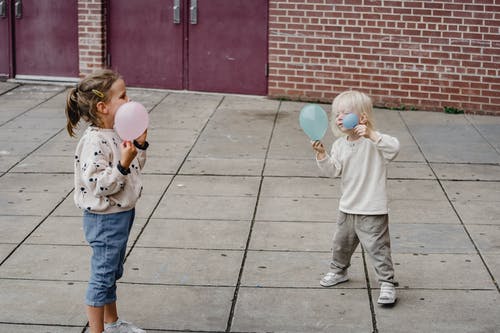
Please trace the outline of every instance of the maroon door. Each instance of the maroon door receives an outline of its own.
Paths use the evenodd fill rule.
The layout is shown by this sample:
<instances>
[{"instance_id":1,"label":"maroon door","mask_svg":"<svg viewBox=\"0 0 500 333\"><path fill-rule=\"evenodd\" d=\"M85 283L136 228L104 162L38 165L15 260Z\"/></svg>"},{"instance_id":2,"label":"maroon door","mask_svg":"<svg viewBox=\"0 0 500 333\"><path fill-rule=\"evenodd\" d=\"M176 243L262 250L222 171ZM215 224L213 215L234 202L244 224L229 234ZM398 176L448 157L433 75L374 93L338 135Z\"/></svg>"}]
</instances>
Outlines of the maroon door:
<instances>
[{"instance_id":1,"label":"maroon door","mask_svg":"<svg viewBox=\"0 0 500 333\"><path fill-rule=\"evenodd\" d=\"M14 0L12 4L14 8L15 36L14 45L15 71L16 75L35 75L69 77L78 77L78 27L77 0Z\"/></svg>"},{"instance_id":2,"label":"maroon door","mask_svg":"<svg viewBox=\"0 0 500 333\"><path fill-rule=\"evenodd\" d=\"M0 0L0 79L10 77L10 43L9 39L10 33L10 5L9 7L10 0Z\"/></svg>"},{"instance_id":3,"label":"maroon door","mask_svg":"<svg viewBox=\"0 0 500 333\"><path fill-rule=\"evenodd\" d=\"M191 3L189 26L189 41L188 90L252 94L265 95L267 91L267 43L268 17L267 0L199 0ZM197 8L193 8L193 4L197 4Z\"/></svg>"},{"instance_id":4,"label":"maroon door","mask_svg":"<svg viewBox=\"0 0 500 333\"><path fill-rule=\"evenodd\" d=\"M183 89L183 26L180 22L182 9L180 5L174 10L174 0L115 0L109 1L108 50L111 67L116 70L122 75L129 86L135 86L177 89ZM174 24L174 14L178 16L179 22Z\"/></svg>"},{"instance_id":5,"label":"maroon door","mask_svg":"<svg viewBox=\"0 0 500 333\"><path fill-rule=\"evenodd\" d=\"M266 65L267 59L268 0L126 0L109 0L108 41L111 67L120 72L126 80L128 85L215 92L223 92L266 95L267 91Z\"/></svg>"}]
</instances>

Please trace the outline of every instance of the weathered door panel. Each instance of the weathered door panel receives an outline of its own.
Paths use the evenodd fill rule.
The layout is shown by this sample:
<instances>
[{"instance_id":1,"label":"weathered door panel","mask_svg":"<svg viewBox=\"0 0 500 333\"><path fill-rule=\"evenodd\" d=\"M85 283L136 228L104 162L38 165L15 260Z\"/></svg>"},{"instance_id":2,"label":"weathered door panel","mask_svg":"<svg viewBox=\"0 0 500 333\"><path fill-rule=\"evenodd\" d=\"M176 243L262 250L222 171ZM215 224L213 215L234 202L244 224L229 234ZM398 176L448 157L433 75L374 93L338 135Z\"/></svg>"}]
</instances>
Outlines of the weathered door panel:
<instances>
[{"instance_id":1,"label":"weathered door panel","mask_svg":"<svg viewBox=\"0 0 500 333\"><path fill-rule=\"evenodd\" d=\"M35 75L69 77L78 77L78 25L77 0L12 0L14 15L14 54L16 75Z\"/></svg>"},{"instance_id":2,"label":"weathered door panel","mask_svg":"<svg viewBox=\"0 0 500 333\"><path fill-rule=\"evenodd\" d=\"M266 66L267 62L268 0L197 0L197 11L190 10L190 14L196 14L197 22L189 22L188 85L189 90L251 94L265 95L267 91L267 79Z\"/></svg>"},{"instance_id":3,"label":"weathered door panel","mask_svg":"<svg viewBox=\"0 0 500 333\"><path fill-rule=\"evenodd\" d=\"M128 86L156 87L158 88L183 89L183 27L182 20L178 23L174 23L174 0L109 0L108 49L111 67L120 73L124 78ZM182 8L179 8L178 17L182 18Z\"/></svg>"},{"instance_id":4,"label":"weathered door panel","mask_svg":"<svg viewBox=\"0 0 500 333\"><path fill-rule=\"evenodd\" d=\"M10 77L10 62L11 64L10 55L10 0L0 0L0 79Z\"/></svg>"}]
</instances>

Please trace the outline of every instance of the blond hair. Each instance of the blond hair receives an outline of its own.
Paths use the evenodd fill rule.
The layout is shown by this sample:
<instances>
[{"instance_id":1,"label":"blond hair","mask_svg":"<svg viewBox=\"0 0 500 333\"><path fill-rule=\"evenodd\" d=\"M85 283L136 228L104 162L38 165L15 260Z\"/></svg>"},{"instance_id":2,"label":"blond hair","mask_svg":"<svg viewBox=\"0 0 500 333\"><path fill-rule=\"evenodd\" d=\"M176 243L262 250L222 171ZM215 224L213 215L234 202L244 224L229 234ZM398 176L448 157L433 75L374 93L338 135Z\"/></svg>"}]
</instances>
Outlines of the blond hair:
<instances>
[{"instance_id":1,"label":"blond hair","mask_svg":"<svg viewBox=\"0 0 500 333\"><path fill-rule=\"evenodd\" d=\"M101 126L102 124L97 111L97 104L100 102L109 102L109 91L114 82L121 78L119 74L109 69L103 69L95 72L87 76L79 82L75 88L70 89L67 98L65 111L67 119L67 123L66 127L68 132L71 137L75 137L75 129L78 125L81 119L95 126Z\"/></svg>"},{"instance_id":2,"label":"blond hair","mask_svg":"<svg viewBox=\"0 0 500 333\"><path fill-rule=\"evenodd\" d=\"M351 90L340 93L333 101L332 104L332 116L330 122L331 127L334 135L339 136L346 134L342 133L336 124L336 118L338 113L343 111L341 109L347 109L351 112L356 113L360 118L363 114L366 118L366 125L369 129L374 130L373 108L372 101L370 97L364 93L355 90Z\"/></svg>"}]
</instances>

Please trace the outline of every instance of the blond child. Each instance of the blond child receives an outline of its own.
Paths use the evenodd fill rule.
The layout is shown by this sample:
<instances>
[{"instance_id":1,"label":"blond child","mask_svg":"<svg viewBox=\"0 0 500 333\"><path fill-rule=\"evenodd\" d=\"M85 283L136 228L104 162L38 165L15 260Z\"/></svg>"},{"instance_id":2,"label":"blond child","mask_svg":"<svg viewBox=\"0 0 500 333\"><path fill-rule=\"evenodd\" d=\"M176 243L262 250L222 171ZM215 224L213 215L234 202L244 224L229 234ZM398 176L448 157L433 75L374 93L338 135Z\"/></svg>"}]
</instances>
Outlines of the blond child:
<instances>
[{"instance_id":1,"label":"blond child","mask_svg":"<svg viewBox=\"0 0 500 333\"><path fill-rule=\"evenodd\" d=\"M372 261L380 286L379 304L394 304L396 300L396 292L394 284L394 272L391 254L386 184L387 173L386 164L395 158L401 146L396 138L376 131L374 127L372 101L366 94L355 91L347 91L337 95L332 104L331 126L334 134L344 134L333 143L330 155L326 153L323 145L319 140L312 143L316 156L317 164L321 171L327 175L341 178L341 192L336 232L333 239L331 270L321 279L320 284L326 288L349 280L347 270L350 265L351 256L360 242ZM350 113L355 113L360 121L353 129L344 128L343 120Z\"/></svg>"},{"instance_id":2,"label":"blond child","mask_svg":"<svg viewBox=\"0 0 500 333\"><path fill-rule=\"evenodd\" d=\"M84 78L68 93L66 109L67 123L67 130L70 136L75 136L75 129L82 119L90 125L85 131L76 148L74 167L75 180L74 200L76 205L83 210L83 225L85 236L93 251L91 259L91 273L85 299L90 329L91 333L102 333L125 332L146 333L141 329L118 318L116 299L116 282L122 275L128 237L135 217L135 205L142 192L141 171L145 164L148 144L146 131L134 141L122 141L113 128L115 115L119 107L129 101L124 80L116 73L110 70L100 70Z\"/></svg>"}]
</instances>

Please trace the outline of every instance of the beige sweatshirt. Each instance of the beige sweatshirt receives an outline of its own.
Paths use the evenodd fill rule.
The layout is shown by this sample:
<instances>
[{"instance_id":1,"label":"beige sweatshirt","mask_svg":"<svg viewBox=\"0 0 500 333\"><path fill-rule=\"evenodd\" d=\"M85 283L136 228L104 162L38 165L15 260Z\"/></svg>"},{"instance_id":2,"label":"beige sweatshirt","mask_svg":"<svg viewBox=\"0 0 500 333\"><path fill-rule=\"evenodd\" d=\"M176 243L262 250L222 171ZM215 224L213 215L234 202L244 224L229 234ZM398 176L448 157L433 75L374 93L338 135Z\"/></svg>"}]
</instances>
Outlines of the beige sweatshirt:
<instances>
[{"instance_id":1,"label":"beige sweatshirt","mask_svg":"<svg viewBox=\"0 0 500 333\"><path fill-rule=\"evenodd\" d=\"M77 145L74 164L75 185L74 200L78 208L99 214L105 214L126 211L134 208L136 203L142 192L141 171L146 161L146 150L137 149L138 153L130 166L130 174L124 175L118 170L117 166L121 156L120 145L122 141L113 129L103 129L89 126Z\"/></svg>"},{"instance_id":2,"label":"beige sweatshirt","mask_svg":"<svg viewBox=\"0 0 500 333\"><path fill-rule=\"evenodd\" d=\"M335 177L341 177L341 196L339 204L340 211L350 214L371 215L388 214L386 185L387 171L386 164L397 156L400 148L399 141L394 137L379 133L380 139L376 142L363 137L355 141L347 141L347 137L342 137L336 140L332 147L331 154L322 160L317 160L318 166L325 175Z\"/></svg>"}]
</instances>

